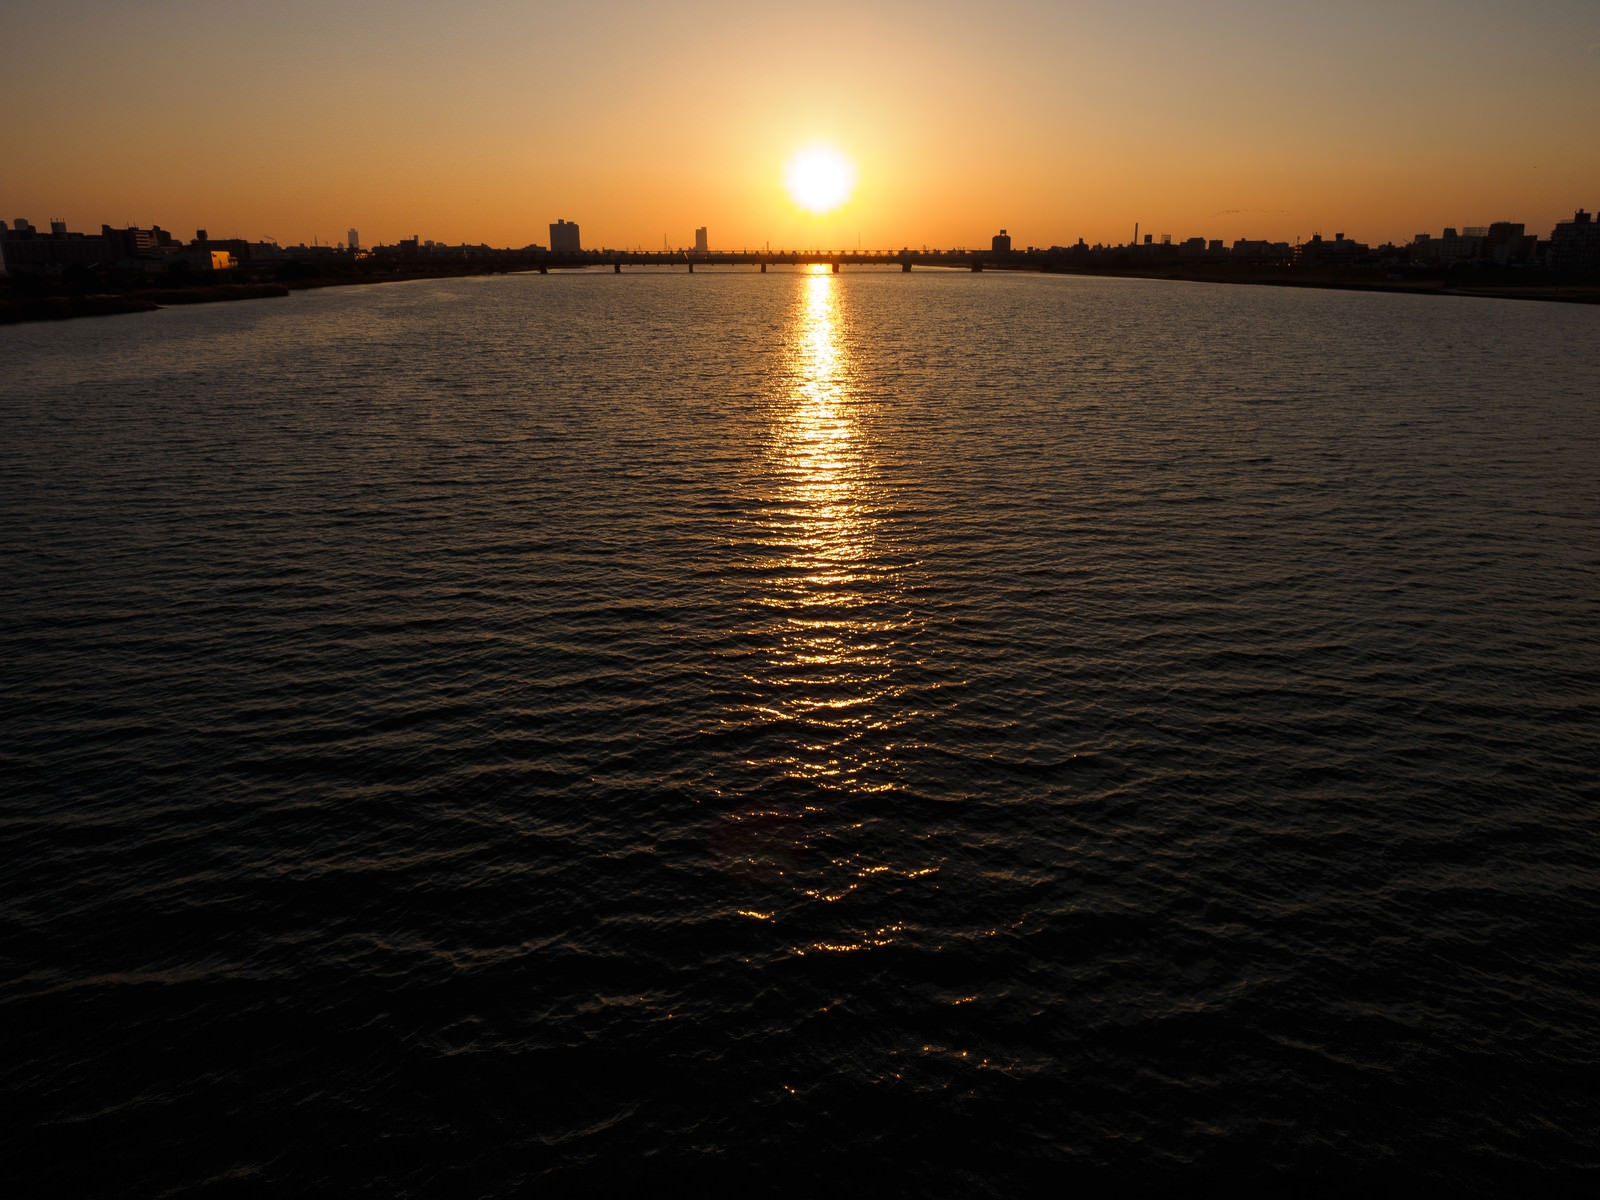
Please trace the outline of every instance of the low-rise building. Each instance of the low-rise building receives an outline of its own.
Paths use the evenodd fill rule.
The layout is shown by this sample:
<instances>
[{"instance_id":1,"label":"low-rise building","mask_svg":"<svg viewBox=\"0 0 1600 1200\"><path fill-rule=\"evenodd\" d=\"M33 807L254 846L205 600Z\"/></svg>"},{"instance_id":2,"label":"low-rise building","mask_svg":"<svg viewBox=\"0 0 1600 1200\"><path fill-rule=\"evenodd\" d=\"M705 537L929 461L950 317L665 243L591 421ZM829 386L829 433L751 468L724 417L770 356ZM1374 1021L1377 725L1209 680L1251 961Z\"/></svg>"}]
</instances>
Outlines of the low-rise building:
<instances>
[{"instance_id":1,"label":"low-rise building","mask_svg":"<svg viewBox=\"0 0 1600 1200\"><path fill-rule=\"evenodd\" d=\"M1199 261L1222 260L1226 255L1221 239L1207 239L1199 236L1188 238L1177 246L1178 257L1186 261Z\"/></svg>"},{"instance_id":2,"label":"low-rise building","mask_svg":"<svg viewBox=\"0 0 1600 1200\"><path fill-rule=\"evenodd\" d=\"M1567 272L1600 273L1600 226L1586 210L1578 209L1572 221L1557 223L1550 238L1549 262L1552 270Z\"/></svg>"},{"instance_id":3,"label":"low-rise building","mask_svg":"<svg viewBox=\"0 0 1600 1200\"><path fill-rule=\"evenodd\" d=\"M1236 239L1229 253L1229 261L1242 265L1273 266L1284 266L1293 262L1293 250L1289 243L1260 240Z\"/></svg>"},{"instance_id":4,"label":"low-rise building","mask_svg":"<svg viewBox=\"0 0 1600 1200\"><path fill-rule=\"evenodd\" d=\"M1331 242L1323 239L1320 234L1314 234L1309 242L1302 243L1295 248L1294 261L1296 266L1308 267L1349 265L1366 257L1370 252L1367 244L1348 239L1340 231Z\"/></svg>"},{"instance_id":5,"label":"low-rise building","mask_svg":"<svg viewBox=\"0 0 1600 1200\"><path fill-rule=\"evenodd\" d=\"M52 222L52 231L48 234L42 233L24 219L18 217L9 229L0 226L0 257L9 273L38 274L55 274L69 267L85 267L107 265L117 257L103 236L97 237L67 231L63 222Z\"/></svg>"}]
</instances>

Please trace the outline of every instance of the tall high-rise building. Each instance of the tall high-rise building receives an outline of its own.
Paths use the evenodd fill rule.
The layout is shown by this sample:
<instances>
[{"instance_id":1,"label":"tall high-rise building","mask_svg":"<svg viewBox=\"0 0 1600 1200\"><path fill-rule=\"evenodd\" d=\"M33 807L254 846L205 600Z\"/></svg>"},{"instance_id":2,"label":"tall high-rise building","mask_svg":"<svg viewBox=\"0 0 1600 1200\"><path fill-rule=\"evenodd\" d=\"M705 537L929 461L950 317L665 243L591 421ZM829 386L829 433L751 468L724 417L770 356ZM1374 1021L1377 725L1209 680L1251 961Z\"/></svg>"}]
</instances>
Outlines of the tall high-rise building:
<instances>
[{"instance_id":1,"label":"tall high-rise building","mask_svg":"<svg viewBox=\"0 0 1600 1200\"><path fill-rule=\"evenodd\" d=\"M357 228L349 228L347 236L347 247L353 253L360 249L359 234Z\"/></svg>"},{"instance_id":2,"label":"tall high-rise building","mask_svg":"<svg viewBox=\"0 0 1600 1200\"><path fill-rule=\"evenodd\" d=\"M703 226L697 228L695 232L695 250L698 252L708 252L708 236L707 227Z\"/></svg>"},{"instance_id":3,"label":"tall high-rise building","mask_svg":"<svg viewBox=\"0 0 1600 1200\"><path fill-rule=\"evenodd\" d=\"M568 222L563 219L559 220L549 226L550 240L550 249L552 253L580 253L579 226L575 223Z\"/></svg>"}]
</instances>

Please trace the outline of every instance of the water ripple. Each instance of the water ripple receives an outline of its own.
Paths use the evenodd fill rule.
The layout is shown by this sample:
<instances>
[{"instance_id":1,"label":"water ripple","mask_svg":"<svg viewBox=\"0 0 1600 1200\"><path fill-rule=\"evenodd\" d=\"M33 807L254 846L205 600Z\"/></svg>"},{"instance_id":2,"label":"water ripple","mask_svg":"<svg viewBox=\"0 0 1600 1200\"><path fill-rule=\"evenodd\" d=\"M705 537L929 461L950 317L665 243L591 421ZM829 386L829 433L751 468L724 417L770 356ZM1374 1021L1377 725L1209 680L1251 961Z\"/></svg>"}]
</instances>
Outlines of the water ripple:
<instances>
[{"instance_id":1,"label":"water ripple","mask_svg":"<svg viewBox=\"0 0 1600 1200\"><path fill-rule=\"evenodd\" d=\"M8 864L0 993L13 1121L3 1149L23 1192L559 1193L677 1182L1008 1196L1040 1183L1425 1179L1468 1191L1600 1168L1592 1110L1600 915L1600 589L1596 313L1572 306L982 274L632 273L424 282L0 332L0 563L6 686L0 704L0 839Z\"/></svg>"}]
</instances>

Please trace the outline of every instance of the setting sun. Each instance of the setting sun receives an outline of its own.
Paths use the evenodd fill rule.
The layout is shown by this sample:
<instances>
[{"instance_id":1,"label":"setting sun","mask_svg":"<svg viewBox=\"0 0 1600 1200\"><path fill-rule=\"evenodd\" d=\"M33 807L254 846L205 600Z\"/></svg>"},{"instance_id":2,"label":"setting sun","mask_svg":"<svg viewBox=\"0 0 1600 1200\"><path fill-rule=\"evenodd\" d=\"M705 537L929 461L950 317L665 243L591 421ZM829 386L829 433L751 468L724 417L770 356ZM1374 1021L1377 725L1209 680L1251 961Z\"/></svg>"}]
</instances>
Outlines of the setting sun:
<instances>
[{"instance_id":1,"label":"setting sun","mask_svg":"<svg viewBox=\"0 0 1600 1200\"><path fill-rule=\"evenodd\" d=\"M789 161L784 174L785 187L796 204L815 215L822 215L837 208L849 199L856 182L855 168L845 157L831 147L820 145L798 151Z\"/></svg>"}]
</instances>

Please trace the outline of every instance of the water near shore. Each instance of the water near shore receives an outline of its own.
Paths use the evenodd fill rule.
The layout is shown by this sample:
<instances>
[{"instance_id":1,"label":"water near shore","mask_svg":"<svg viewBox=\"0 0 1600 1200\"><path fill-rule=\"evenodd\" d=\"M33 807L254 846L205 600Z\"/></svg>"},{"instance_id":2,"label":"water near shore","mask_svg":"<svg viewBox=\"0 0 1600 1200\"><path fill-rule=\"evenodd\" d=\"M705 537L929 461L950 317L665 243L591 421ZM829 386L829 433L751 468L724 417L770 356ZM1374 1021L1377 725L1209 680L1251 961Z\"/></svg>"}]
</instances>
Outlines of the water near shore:
<instances>
[{"instance_id":1,"label":"water near shore","mask_svg":"<svg viewBox=\"0 0 1600 1200\"><path fill-rule=\"evenodd\" d=\"M1600 1166L1592 1103L1600 1054L1600 310L1575 306L1037 276L729 273L493 277L318 291L289 298L0 330L0 613L6 676L0 722L5 1170L10 1194L516 1195L702 1180L764 1190L853 1188L996 1197L1079 1178L1353 1180L1419 1175L1469 1190Z\"/></svg>"}]
</instances>

